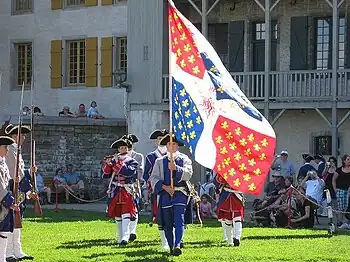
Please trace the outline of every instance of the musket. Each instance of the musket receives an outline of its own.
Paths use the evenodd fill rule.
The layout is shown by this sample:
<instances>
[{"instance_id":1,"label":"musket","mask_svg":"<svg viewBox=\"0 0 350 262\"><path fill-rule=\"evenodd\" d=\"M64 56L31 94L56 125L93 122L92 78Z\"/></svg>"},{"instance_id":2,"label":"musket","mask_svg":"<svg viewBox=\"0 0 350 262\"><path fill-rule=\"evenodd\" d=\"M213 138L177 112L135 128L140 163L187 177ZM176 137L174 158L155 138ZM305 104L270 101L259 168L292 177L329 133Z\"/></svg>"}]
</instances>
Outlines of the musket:
<instances>
[{"instance_id":1,"label":"musket","mask_svg":"<svg viewBox=\"0 0 350 262\"><path fill-rule=\"evenodd\" d=\"M36 178L36 174L34 168L36 164L35 163L36 149L34 135L34 116L33 91L33 79L32 77L31 90L31 140L30 138L31 146L31 168L30 170L32 182L32 191L34 194L35 192L37 197L33 198L34 209L34 213L38 216L42 216L43 214L42 210L38 196Z\"/></svg>"},{"instance_id":2,"label":"musket","mask_svg":"<svg viewBox=\"0 0 350 262\"><path fill-rule=\"evenodd\" d=\"M16 205L20 205L19 192L19 166L20 162L21 146L21 139L22 119L22 113L23 101L24 87L24 83L23 81L22 87L20 105L19 116L18 125L17 142L16 140L17 146L17 152L16 159L15 174L14 179L13 192ZM22 228L22 224L20 211L15 211L14 214L14 228Z\"/></svg>"}]
</instances>

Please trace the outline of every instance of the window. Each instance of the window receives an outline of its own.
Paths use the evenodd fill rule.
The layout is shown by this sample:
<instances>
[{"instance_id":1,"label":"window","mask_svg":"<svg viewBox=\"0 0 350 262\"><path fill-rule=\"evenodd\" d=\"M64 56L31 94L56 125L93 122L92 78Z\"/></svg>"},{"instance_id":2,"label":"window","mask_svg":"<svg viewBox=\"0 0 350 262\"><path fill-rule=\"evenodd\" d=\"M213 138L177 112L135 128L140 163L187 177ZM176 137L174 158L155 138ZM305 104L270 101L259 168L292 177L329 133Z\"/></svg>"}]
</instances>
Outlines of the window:
<instances>
[{"instance_id":1,"label":"window","mask_svg":"<svg viewBox=\"0 0 350 262\"><path fill-rule=\"evenodd\" d=\"M116 69L118 70L122 70L125 72L127 72L127 39L126 37L116 38L116 49L117 47L116 54Z\"/></svg>"},{"instance_id":2,"label":"window","mask_svg":"<svg viewBox=\"0 0 350 262\"><path fill-rule=\"evenodd\" d=\"M13 14L31 13L33 10L33 0L12 0L12 4Z\"/></svg>"},{"instance_id":3,"label":"window","mask_svg":"<svg viewBox=\"0 0 350 262\"><path fill-rule=\"evenodd\" d=\"M32 43L17 43L16 45L15 43L16 61L16 85L18 86L22 86L23 82L25 86L27 86L31 84L32 72Z\"/></svg>"},{"instance_id":4,"label":"window","mask_svg":"<svg viewBox=\"0 0 350 262\"><path fill-rule=\"evenodd\" d=\"M263 23L255 23L254 38L256 40L265 40L265 23L261 22ZM271 25L271 39L273 40L277 40L278 36L278 26L276 22L272 22Z\"/></svg>"},{"instance_id":5,"label":"window","mask_svg":"<svg viewBox=\"0 0 350 262\"><path fill-rule=\"evenodd\" d=\"M332 67L332 18L324 18L316 20L316 69L322 70L329 69ZM339 47L338 45L339 51L339 68L343 69L345 62L345 18L339 18Z\"/></svg>"},{"instance_id":6,"label":"window","mask_svg":"<svg viewBox=\"0 0 350 262\"><path fill-rule=\"evenodd\" d=\"M68 54L67 52L68 57L67 62L67 86L84 85L85 83L85 40L75 40L73 41L68 41L67 44Z\"/></svg>"},{"instance_id":7,"label":"window","mask_svg":"<svg viewBox=\"0 0 350 262\"><path fill-rule=\"evenodd\" d=\"M314 144L315 154L328 155L332 155L332 136L328 135L323 135L325 136L318 136L314 137ZM339 150L340 142L340 138L338 138L338 148Z\"/></svg>"},{"instance_id":8,"label":"window","mask_svg":"<svg viewBox=\"0 0 350 262\"><path fill-rule=\"evenodd\" d=\"M66 0L66 5L67 7L74 6L80 6L85 5L85 0Z\"/></svg>"}]
</instances>

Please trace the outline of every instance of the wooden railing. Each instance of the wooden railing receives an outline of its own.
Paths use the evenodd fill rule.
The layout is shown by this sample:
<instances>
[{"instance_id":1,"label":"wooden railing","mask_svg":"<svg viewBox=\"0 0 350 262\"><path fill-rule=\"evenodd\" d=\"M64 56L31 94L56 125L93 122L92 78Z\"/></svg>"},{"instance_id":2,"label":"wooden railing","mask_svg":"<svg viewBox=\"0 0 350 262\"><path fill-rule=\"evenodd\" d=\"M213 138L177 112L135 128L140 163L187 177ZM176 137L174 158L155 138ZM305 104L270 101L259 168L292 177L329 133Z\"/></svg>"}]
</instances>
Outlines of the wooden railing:
<instances>
[{"instance_id":1,"label":"wooden railing","mask_svg":"<svg viewBox=\"0 0 350 262\"><path fill-rule=\"evenodd\" d=\"M270 72L270 77L269 100L276 101L291 101L295 100L302 101L311 101L330 100L332 97L332 70L310 70L307 71ZM232 73L231 75L238 85L248 98L250 101L262 101L265 97L265 76L264 72L244 72L240 73ZM338 70L337 76L338 83L337 94L338 100L350 100L350 70L346 70ZM169 77L165 74L163 77L163 101L168 101L169 97Z\"/></svg>"}]
</instances>

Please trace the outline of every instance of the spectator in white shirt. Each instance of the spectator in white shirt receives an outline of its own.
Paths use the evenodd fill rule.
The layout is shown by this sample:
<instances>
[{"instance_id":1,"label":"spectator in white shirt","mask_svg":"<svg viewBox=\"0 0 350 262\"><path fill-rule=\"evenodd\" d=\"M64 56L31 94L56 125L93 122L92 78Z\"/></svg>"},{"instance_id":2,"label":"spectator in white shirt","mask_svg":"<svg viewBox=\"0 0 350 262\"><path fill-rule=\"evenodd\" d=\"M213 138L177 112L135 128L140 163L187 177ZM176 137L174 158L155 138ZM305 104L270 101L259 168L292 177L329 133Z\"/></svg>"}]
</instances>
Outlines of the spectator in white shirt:
<instances>
[{"instance_id":1,"label":"spectator in white shirt","mask_svg":"<svg viewBox=\"0 0 350 262\"><path fill-rule=\"evenodd\" d=\"M306 196L313 198L319 205L322 202L323 190L325 186L325 183L323 179L319 178L317 171L312 170L307 173L306 177L302 181L300 186L304 188L306 187L305 192L306 190Z\"/></svg>"}]
</instances>

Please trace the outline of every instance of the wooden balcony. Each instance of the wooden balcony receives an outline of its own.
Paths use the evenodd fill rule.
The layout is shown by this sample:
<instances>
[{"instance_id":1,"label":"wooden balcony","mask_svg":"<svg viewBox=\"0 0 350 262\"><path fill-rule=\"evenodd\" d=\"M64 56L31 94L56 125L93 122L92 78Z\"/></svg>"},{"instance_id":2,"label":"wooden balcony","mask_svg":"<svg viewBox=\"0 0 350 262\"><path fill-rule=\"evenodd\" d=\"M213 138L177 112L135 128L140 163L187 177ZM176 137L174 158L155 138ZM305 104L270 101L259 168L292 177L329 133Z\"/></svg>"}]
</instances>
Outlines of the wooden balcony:
<instances>
[{"instance_id":1,"label":"wooden balcony","mask_svg":"<svg viewBox=\"0 0 350 262\"><path fill-rule=\"evenodd\" d=\"M332 98L332 70L310 70L307 71L270 72L270 79L269 99L272 108L311 108L315 106L327 108L330 107ZM265 96L265 76L264 72L243 72L241 73L232 73L231 75L245 94L258 108L263 107ZM338 79L337 98L339 108L350 108L350 69L346 70L338 70L337 79ZM163 75L163 101L168 103L169 95L169 79L168 75Z\"/></svg>"}]
</instances>

